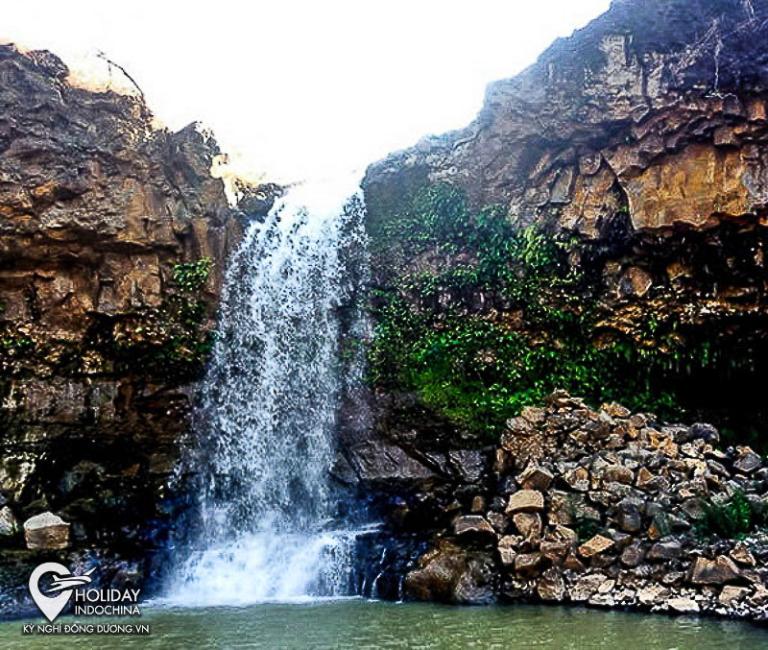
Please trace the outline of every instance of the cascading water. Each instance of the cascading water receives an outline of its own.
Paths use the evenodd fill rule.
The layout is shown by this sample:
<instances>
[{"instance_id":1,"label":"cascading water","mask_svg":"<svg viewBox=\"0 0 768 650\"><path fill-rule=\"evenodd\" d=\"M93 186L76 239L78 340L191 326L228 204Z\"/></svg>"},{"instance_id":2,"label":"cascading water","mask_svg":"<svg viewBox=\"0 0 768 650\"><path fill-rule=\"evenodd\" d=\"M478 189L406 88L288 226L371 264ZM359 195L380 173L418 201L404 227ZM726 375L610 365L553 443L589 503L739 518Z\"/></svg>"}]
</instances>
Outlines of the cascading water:
<instances>
[{"instance_id":1,"label":"cascading water","mask_svg":"<svg viewBox=\"0 0 768 650\"><path fill-rule=\"evenodd\" d=\"M202 491L203 533L196 550L181 568L167 600L180 604L242 604L267 600L287 600L309 596L336 596L348 593L356 531L334 530L335 500L329 473L335 459L336 416L344 383L357 380L360 365L343 360L339 350L341 334L354 337L365 324L353 304L361 269L352 270L343 250L365 251L361 202L354 182L332 184L303 184L291 189L263 222L251 224L226 273L218 331L212 362L205 380L197 427L205 444L196 463L205 465L206 484Z\"/></svg>"}]
</instances>

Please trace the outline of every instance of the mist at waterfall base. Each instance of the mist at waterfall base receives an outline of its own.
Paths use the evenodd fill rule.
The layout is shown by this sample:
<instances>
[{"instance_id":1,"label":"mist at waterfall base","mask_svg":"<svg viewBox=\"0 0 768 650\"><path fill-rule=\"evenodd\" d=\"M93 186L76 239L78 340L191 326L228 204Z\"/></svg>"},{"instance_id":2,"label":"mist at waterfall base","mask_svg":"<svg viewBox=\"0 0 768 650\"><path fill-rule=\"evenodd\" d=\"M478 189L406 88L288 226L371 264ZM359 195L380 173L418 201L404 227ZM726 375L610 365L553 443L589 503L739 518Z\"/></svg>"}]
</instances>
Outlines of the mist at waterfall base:
<instances>
[{"instance_id":1,"label":"mist at waterfall base","mask_svg":"<svg viewBox=\"0 0 768 650\"><path fill-rule=\"evenodd\" d=\"M346 529L337 515L338 493L329 475L336 456L336 418L342 391L362 379L362 351L342 360L339 351L341 335L360 339L366 327L362 307L354 304L365 260L345 258L343 250L365 251L362 205L355 176L332 182L301 184L289 190L262 223L251 223L226 272L214 352L202 389L196 420L198 448L190 460L203 477L201 492L202 529L193 550L174 575L165 602L188 606L232 605L343 596L352 593L352 562L359 528Z\"/></svg>"}]
</instances>

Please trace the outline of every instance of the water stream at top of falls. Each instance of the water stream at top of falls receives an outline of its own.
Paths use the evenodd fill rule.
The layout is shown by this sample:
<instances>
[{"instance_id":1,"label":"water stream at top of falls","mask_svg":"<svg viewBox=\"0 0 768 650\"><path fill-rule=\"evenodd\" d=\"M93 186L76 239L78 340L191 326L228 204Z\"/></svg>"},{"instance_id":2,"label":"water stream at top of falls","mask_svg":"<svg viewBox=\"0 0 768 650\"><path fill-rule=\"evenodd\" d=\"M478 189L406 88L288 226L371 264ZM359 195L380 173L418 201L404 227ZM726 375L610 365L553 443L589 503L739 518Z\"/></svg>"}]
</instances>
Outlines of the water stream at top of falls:
<instances>
[{"instance_id":1,"label":"water stream at top of falls","mask_svg":"<svg viewBox=\"0 0 768 650\"><path fill-rule=\"evenodd\" d=\"M203 519L202 533L196 547L176 574L167 601L184 605L226 605L347 594L356 531L335 527L336 500L329 473L334 462L338 407L346 383L360 380L362 363L340 356L340 337L362 335L365 325L361 309L353 304L362 273L360 258L352 261L345 251L364 251L363 209L355 178L341 182L301 184L289 190L262 222L252 222L227 269L212 360L205 379L196 423L201 444L197 470L205 477L200 496Z\"/></svg>"}]
</instances>

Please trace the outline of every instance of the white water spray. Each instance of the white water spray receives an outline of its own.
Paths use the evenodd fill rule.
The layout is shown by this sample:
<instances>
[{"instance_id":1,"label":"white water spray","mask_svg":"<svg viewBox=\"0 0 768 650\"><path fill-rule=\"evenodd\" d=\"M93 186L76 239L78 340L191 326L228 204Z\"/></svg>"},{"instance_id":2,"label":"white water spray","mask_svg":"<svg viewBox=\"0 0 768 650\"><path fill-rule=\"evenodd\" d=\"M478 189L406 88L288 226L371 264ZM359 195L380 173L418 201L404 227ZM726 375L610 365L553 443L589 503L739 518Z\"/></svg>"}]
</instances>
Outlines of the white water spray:
<instances>
[{"instance_id":1,"label":"white water spray","mask_svg":"<svg viewBox=\"0 0 768 650\"><path fill-rule=\"evenodd\" d=\"M204 534L200 549L183 566L167 600L188 605L244 604L268 600L289 600L317 596L337 596L347 594L355 532L330 529L335 503L328 475L335 458L336 415L344 380L339 348L342 331L340 312L355 294L354 277L342 248L364 249L361 201L347 200L358 191L352 180L333 184L304 184L290 190L263 222L251 224L226 273L219 324L212 362L204 384L199 426L206 445L202 460L207 481L203 496Z\"/></svg>"}]
</instances>

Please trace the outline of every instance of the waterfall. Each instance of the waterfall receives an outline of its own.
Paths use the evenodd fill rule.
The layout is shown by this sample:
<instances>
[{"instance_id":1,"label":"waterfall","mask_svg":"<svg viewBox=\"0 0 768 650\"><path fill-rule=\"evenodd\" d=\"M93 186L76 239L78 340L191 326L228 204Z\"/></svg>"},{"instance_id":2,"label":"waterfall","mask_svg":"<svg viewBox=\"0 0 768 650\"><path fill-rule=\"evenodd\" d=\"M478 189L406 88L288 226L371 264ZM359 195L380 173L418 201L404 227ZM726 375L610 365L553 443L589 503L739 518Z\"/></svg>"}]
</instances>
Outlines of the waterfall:
<instances>
[{"instance_id":1,"label":"waterfall","mask_svg":"<svg viewBox=\"0 0 768 650\"><path fill-rule=\"evenodd\" d=\"M301 185L291 188L262 223L251 223L226 272L213 357L205 379L195 426L202 442L196 462L206 481L200 492L203 528L198 547L178 571L168 600L175 603L201 605L236 604L317 596L336 596L348 593L355 530L338 530L336 514L337 497L328 474L335 460L336 418L344 383L359 380L361 362L340 353L340 340L362 334L362 309L354 304L360 279L359 261L344 251L364 251L363 209L355 181Z\"/></svg>"}]
</instances>

